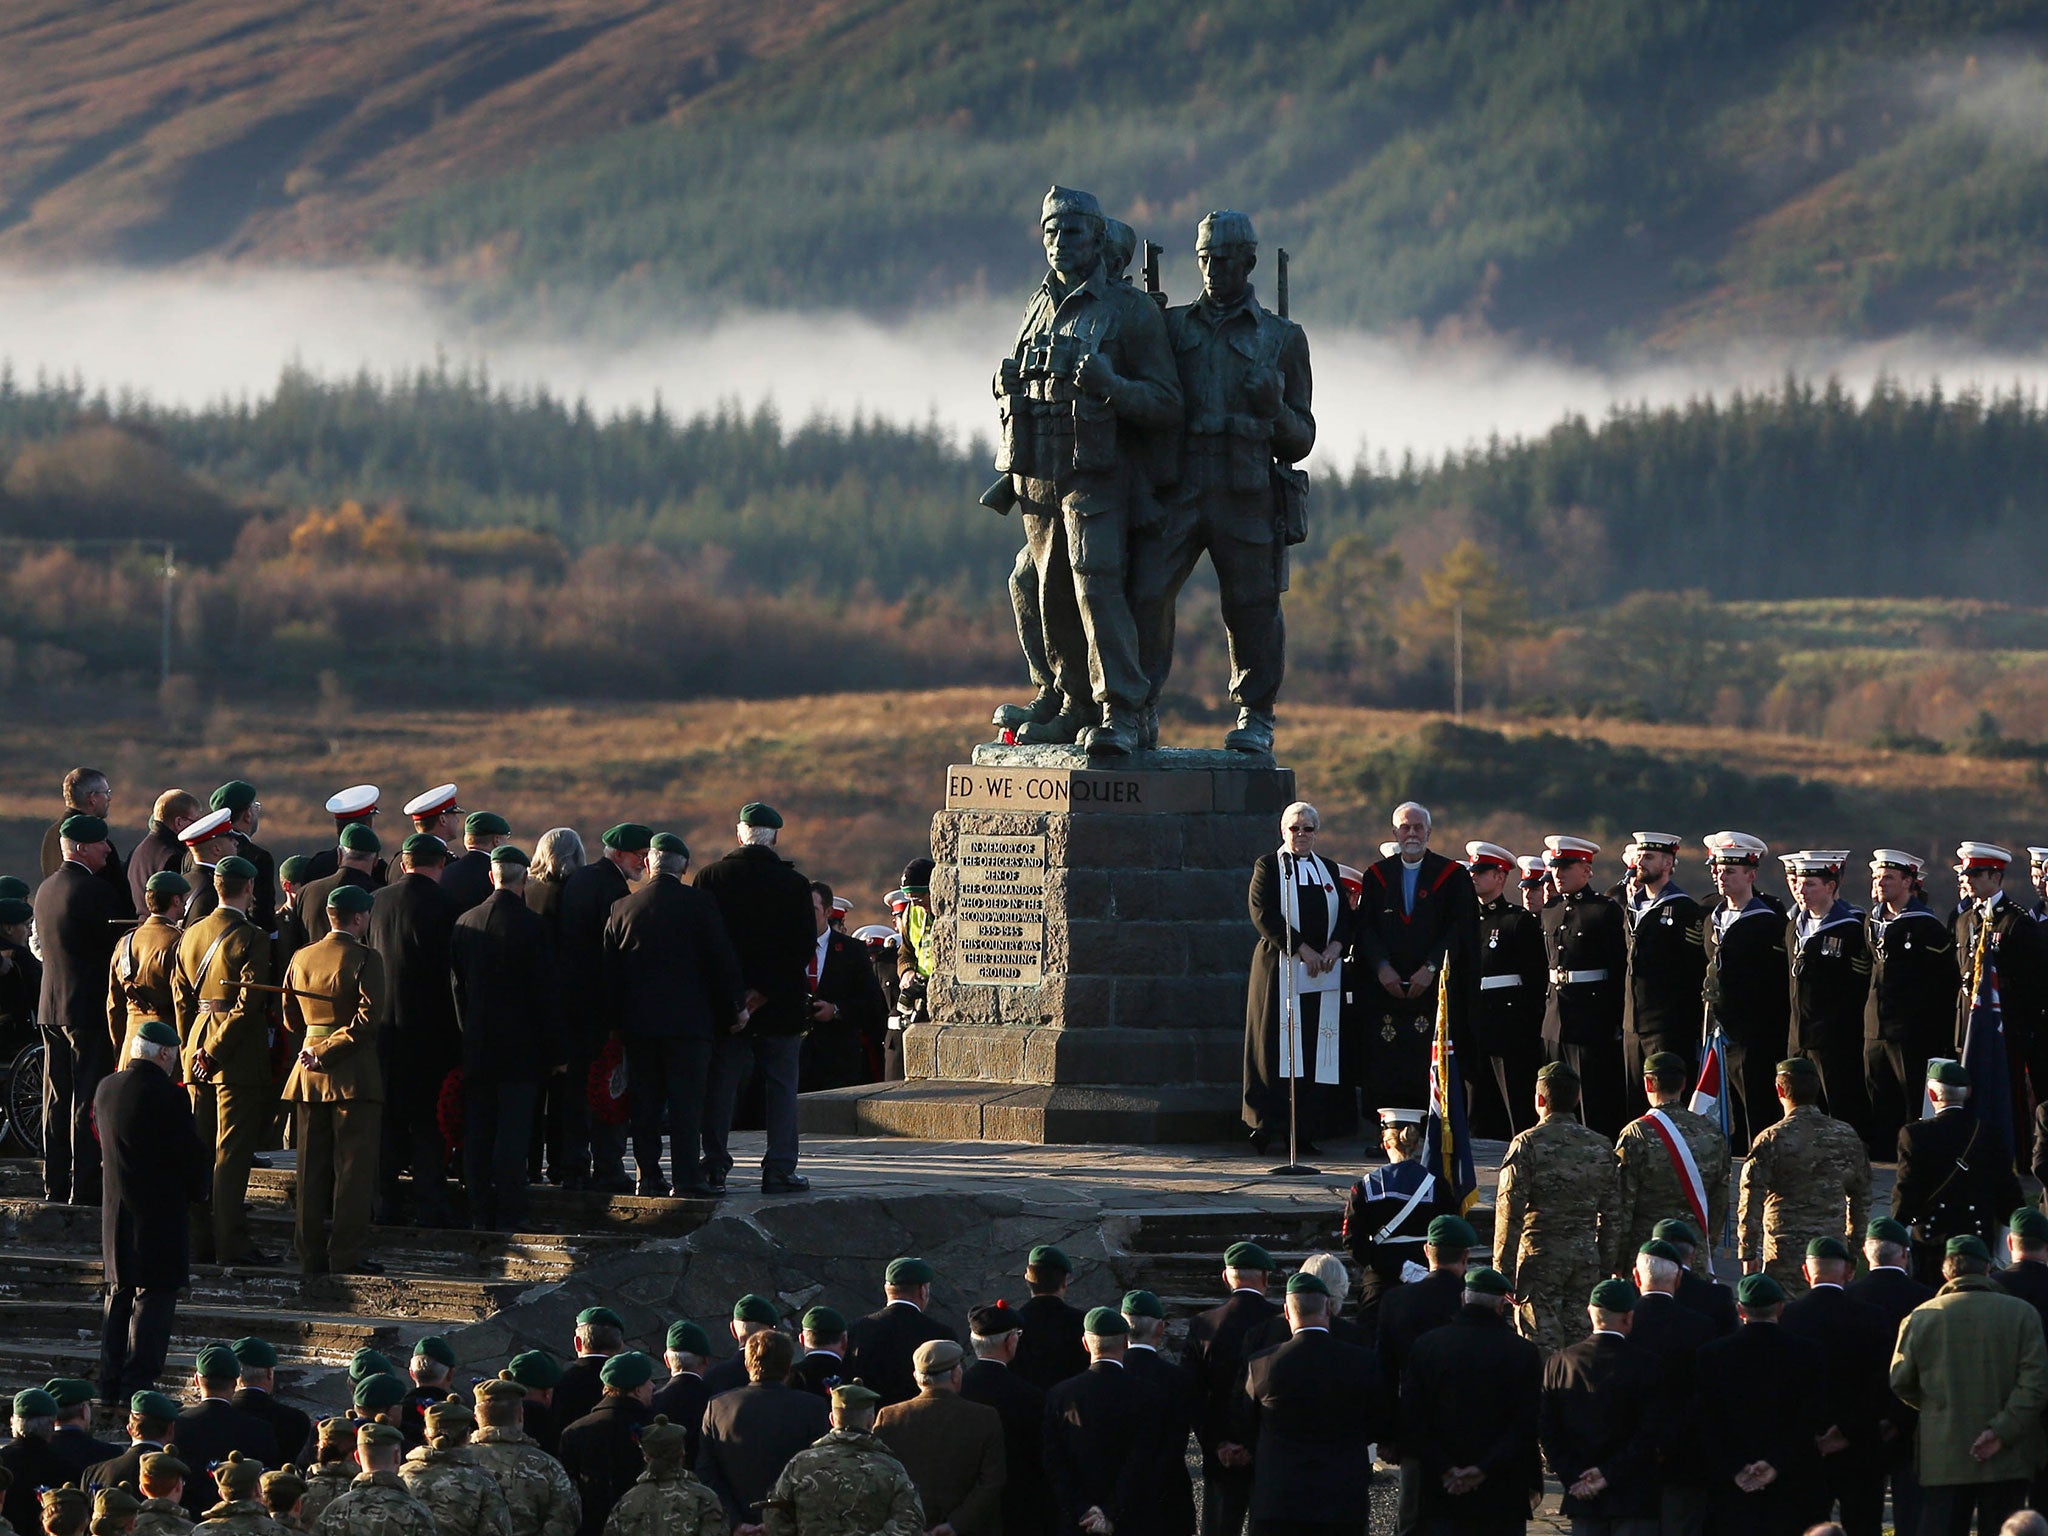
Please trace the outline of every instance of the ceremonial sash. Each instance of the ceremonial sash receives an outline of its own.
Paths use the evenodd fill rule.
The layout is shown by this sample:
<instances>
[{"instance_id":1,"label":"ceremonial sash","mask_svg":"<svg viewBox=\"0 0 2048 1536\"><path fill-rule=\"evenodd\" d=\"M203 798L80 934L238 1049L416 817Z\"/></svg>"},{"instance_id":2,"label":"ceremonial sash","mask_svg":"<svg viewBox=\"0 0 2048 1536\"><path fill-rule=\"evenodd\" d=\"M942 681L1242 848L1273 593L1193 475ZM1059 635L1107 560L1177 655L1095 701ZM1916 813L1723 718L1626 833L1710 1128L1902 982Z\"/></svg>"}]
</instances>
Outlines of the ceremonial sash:
<instances>
[{"instance_id":1,"label":"ceremonial sash","mask_svg":"<svg viewBox=\"0 0 2048 1536\"><path fill-rule=\"evenodd\" d=\"M1676 1126L1661 1109L1652 1109L1643 1116L1643 1120L1650 1124L1660 1139L1685 1191L1695 1219L1695 1230L1703 1234L1708 1234L1707 1197L1703 1180L1689 1146Z\"/></svg>"},{"instance_id":2,"label":"ceremonial sash","mask_svg":"<svg viewBox=\"0 0 2048 1536\"><path fill-rule=\"evenodd\" d=\"M1341 977L1341 966L1312 980L1294 951L1301 939L1301 888L1304 883L1323 887L1326 910L1326 935L1335 931L1338 898L1334 876L1316 855L1295 856L1283 849L1279 851L1282 876L1282 916L1289 940L1280 957L1280 965L1292 966L1293 1017L1287 1017L1283 989L1280 1025L1280 1076L1285 1079L1302 1077L1302 1042L1300 1036L1300 1013L1304 994L1326 997L1327 1002L1319 1002L1316 1032L1317 1060L1312 1081L1331 1086L1339 1084L1339 1035L1341 1010L1337 1000L1337 985Z\"/></svg>"}]
</instances>

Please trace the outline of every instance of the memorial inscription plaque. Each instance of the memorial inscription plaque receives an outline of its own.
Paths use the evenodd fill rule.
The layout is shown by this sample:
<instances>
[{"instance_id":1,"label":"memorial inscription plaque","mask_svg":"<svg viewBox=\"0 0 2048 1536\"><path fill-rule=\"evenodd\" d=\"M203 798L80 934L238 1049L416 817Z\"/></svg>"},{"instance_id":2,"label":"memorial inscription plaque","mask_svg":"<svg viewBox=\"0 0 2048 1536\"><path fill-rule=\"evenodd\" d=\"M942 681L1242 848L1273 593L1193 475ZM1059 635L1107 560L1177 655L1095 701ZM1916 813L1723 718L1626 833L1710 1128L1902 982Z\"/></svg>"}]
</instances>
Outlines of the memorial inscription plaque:
<instances>
[{"instance_id":1,"label":"memorial inscription plaque","mask_svg":"<svg viewBox=\"0 0 2048 1536\"><path fill-rule=\"evenodd\" d=\"M972 985L1030 985L1043 980L1046 836L967 834L959 840L957 895L954 904L957 927L953 948L955 980Z\"/></svg>"}]
</instances>

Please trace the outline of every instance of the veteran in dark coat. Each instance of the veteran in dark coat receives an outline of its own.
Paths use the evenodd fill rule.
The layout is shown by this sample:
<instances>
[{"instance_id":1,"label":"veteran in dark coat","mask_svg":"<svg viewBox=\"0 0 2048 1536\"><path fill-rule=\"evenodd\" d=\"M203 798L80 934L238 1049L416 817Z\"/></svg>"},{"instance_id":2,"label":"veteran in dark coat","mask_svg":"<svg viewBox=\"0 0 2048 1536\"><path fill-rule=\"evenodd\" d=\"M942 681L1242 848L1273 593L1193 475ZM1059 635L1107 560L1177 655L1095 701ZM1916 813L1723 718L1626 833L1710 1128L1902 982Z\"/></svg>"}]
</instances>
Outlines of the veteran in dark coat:
<instances>
[{"instance_id":1,"label":"veteran in dark coat","mask_svg":"<svg viewBox=\"0 0 2048 1536\"><path fill-rule=\"evenodd\" d=\"M389 1003L378 1043L386 1098L379 1177L384 1222L391 1223L401 1208L400 1175L411 1168L416 1220L423 1225L445 1225L453 1218L446 1185L447 1151L438 1120L439 1099L447 1076L461 1063L461 1039L450 982L450 943L458 912L438 886L447 853L444 843L429 833L413 833L404 843L404 872L400 879L375 894L366 941L383 961Z\"/></svg>"},{"instance_id":2,"label":"veteran in dark coat","mask_svg":"<svg viewBox=\"0 0 2048 1536\"><path fill-rule=\"evenodd\" d=\"M1006 1478L1000 1499L1003 1532L1049 1532L1057 1520L1050 1487L1043 1473L1045 1394L1015 1375L1008 1362L1019 1344L1017 1311L1001 1304L974 1308L968 1318L976 1358L962 1374L961 1397L996 1409L1003 1425L1005 1466L1013 1471Z\"/></svg>"},{"instance_id":3,"label":"veteran in dark coat","mask_svg":"<svg viewBox=\"0 0 2048 1536\"><path fill-rule=\"evenodd\" d=\"M653 830L639 823L620 823L602 833L603 855L571 872L562 883L558 907L564 995L571 1021L579 1026L572 1039L568 1072L572 1087L563 1104L563 1187L590 1187L609 1193L629 1193L634 1186L623 1170L624 1128L598 1123L591 1114L587 1086L593 1061L602 1054L617 1023L603 1005L605 934L611 911L647 873Z\"/></svg>"},{"instance_id":4,"label":"veteran in dark coat","mask_svg":"<svg viewBox=\"0 0 2048 1536\"><path fill-rule=\"evenodd\" d=\"M601 1536L613 1507L640 1477L645 1465L638 1443L639 1432L651 1419L653 1361L641 1352L627 1351L607 1358L602 1372L603 1392L596 1406L561 1429L557 1458L575 1483L582 1504L578 1536Z\"/></svg>"},{"instance_id":5,"label":"veteran in dark coat","mask_svg":"<svg viewBox=\"0 0 2048 1536\"><path fill-rule=\"evenodd\" d=\"M101 875L113 852L105 822L97 816L76 813L61 821L61 860L34 891L34 925L42 956L41 989L37 1015L44 1037L44 1184L46 1200L60 1204L92 1204L100 1200L100 1148L91 1128L91 1107L100 1079L113 1068L106 1007L112 953L122 930L115 923L126 916L125 882L111 883Z\"/></svg>"},{"instance_id":6,"label":"veteran in dark coat","mask_svg":"<svg viewBox=\"0 0 2048 1536\"><path fill-rule=\"evenodd\" d=\"M1844 1288L1854 1269L1852 1253L1841 1239L1823 1236L1810 1242L1805 1270L1810 1289L1787 1304L1781 1317L1784 1331L1820 1346L1825 1360L1829 1425L1843 1444L1823 1457L1823 1474L1831 1496L1840 1506L1842 1526L1853 1536L1877 1536L1882 1527L1883 1495L1887 1450L1880 1427L1889 1393L1888 1376L1896 1330L1879 1310L1849 1295Z\"/></svg>"},{"instance_id":7,"label":"veteran in dark coat","mask_svg":"<svg viewBox=\"0 0 2048 1536\"><path fill-rule=\"evenodd\" d=\"M1194 1379L1196 1394L1195 1435L1203 1454L1203 1536L1233 1536L1242 1527L1252 1491L1249 1468L1227 1462L1219 1452L1232 1435L1237 1391L1244 1368L1246 1336L1282 1311L1266 1294L1267 1281L1275 1266L1272 1257L1256 1243L1238 1242L1225 1251L1222 1273L1233 1294L1223 1303L1191 1318L1183 1347L1182 1363Z\"/></svg>"},{"instance_id":8,"label":"veteran in dark coat","mask_svg":"<svg viewBox=\"0 0 2048 1536\"><path fill-rule=\"evenodd\" d=\"M1992 1249L2000 1242L2009 1215L2021 1202L2021 1188L2010 1159L1998 1149L1992 1134L1968 1106L1972 1089L1968 1072L1959 1062L1945 1061L1935 1068L1926 1087L1939 1108L1932 1118L1909 1120L1900 1130L1897 1148L1897 1173L1892 1196L1892 1215L1914 1233L1914 1265L1917 1278L1928 1284L1938 1284L1947 1239L1962 1234L1976 1235Z\"/></svg>"},{"instance_id":9,"label":"veteran in dark coat","mask_svg":"<svg viewBox=\"0 0 2048 1536\"><path fill-rule=\"evenodd\" d=\"M1552 1473L1563 1487L1563 1512L1574 1521L1619 1522L1656 1519L1661 1509L1657 1470L1658 1366L1653 1356L1632 1346L1628 1337L1639 1295L1631 1282L1610 1278L1593 1287L1590 1304L1594 1331L1554 1353L1544 1364L1539 1436Z\"/></svg>"},{"instance_id":10,"label":"veteran in dark coat","mask_svg":"<svg viewBox=\"0 0 2048 1536\"><path fill-rule=\"evenodd\" d=\"M1449 1322L1416 1340L1400 1379L1399 1419L1417 1465L1418 1510L1424 1530L1438 1520L1454 1531L1519 1531L1526 1524L1531 1490L1542 1485L1538 1432L1544 1361L1538 1346L1516 1334L1508 1320L1508 1282L1495 1270L1484 1268L1467 1272L1460 1310Z\"/></svg>"},{"instance_id":11,"label":"veteran in dark coat","mask_svg":"<svg viewBox=\"0 0 2048 1536\"><path fill-rule=\"evenodd\" d=\"M1082 1520L1096 1510L1118 1531L1137 1536L1160 1536L1167 1512L1158 1481L1161 1450L1171 1409L1163 1393L1129 1373L1123 1364L1129 1330L1120 1312L1098 1307L1086 1315L1090 1368L1050 1389L1045 1400L1045 1465L1052 1490L1060 1536L1083 1536Z\"/></svg>"},{"instance_id":12,"label":"veteran in dark coat","mask_svg":"<svg viewBox=\"0 0 2048 1536\"><path fill-rule=\"evenodd\" d=\"M811 884L815 935L814 947L807 971L811 989L807 1004L810 1025L802 1040L798 1091L809 1092L869 1082L868 1060L880 1062L889 1009L865 944L830 927L834 896L830 886L814 880Z\"/></svg>"},{"instance_id":13,"label":"veteran in dark coat","mask_svg":"<svg viewBox=\"0 0 2048 1536\"><path fill-rule=\"evenodd\" d=\"M1261 856L1254 866L1249 888L1249 912L1259 937L1251 962L1246 1021L1243 1116L1256 1150L1288 1136L1291 1088L1301 1105L1300 1146L1305 1153L1326 1124L1345 1130L1350 1093L1341 1084L1341 955L1352 939L1354 915L1339 889L1336 863L1314 851L1319 817L1314 807L1298 801L1281 815L1283 849ZM1293 958L1302 989L1297 998L1300 1061L1296 1066L1282 1031L1282 955Z\"/></svg>"},{"instance_id":14,"label":"veteran in dark coat","mask_svg":"<svg viewBox=\"0 0 2048 1536\"><path fill-rule=\"evenodd\" d=\"M1787 1332L1779 1322L1785 1299L1783 1288L1769 1274L1751 1273L1737 1287L1743 1323L1736 1333L1701 1346L1697 1358L1697 1404L1714 1489L1712 1517L1723 1530L1753 1532L1758 1536L1794 1536L1824 1518L1829 1499L1818 1442L1829 1426L1825 1355L1818 1345Z\"/></svg>"}]
</instances>

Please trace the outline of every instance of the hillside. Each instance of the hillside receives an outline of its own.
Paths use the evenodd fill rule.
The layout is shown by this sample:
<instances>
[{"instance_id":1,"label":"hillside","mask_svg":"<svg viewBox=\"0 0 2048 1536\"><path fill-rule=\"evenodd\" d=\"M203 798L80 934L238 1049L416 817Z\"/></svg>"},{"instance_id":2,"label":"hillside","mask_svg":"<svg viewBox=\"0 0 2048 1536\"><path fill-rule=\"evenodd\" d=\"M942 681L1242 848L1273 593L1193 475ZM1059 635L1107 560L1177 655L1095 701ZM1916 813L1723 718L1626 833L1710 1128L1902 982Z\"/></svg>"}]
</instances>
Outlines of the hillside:
<instances>
[{"instance_id":1,"label":"hillside","mask_svg":"<svg viewBox=\"0 0 2048 1536\"><path fill-rule=\"evenodd\" d=\"M1039 0L768 0L742 7L622 0L460 0L425 7L388 0L112 0L81 25L68 7L47 0L0 23L0 260L396 259L482 291L498 312L580 312L587 294L667 310L684 301L851 305L889 315L918 302L1014 291L1033 271L1032 213L1048 180L1089 185L1170 253L1169 288L1187 291L1193 222L1211 205L1245 206L1296 258L1296 303L1320 322L1492 331L1588 353L1683 346L1747 335L1883 335L1923 327L2012 344L2048 335L2047 0L1412 0L1362 7L1343 0Z\"/></svg>"}]
</instances>

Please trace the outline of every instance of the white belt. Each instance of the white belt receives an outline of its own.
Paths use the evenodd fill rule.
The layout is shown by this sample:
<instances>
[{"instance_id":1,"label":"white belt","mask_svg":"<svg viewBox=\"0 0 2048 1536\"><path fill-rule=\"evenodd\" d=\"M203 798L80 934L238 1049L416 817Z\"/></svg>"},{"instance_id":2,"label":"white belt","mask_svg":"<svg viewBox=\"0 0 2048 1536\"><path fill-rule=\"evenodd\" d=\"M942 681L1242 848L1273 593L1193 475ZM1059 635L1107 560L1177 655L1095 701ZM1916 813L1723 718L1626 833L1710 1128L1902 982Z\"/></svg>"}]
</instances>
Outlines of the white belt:
<instances>
[{"instance_id":1,"label":"white belt","mask_svg":"<svg viewBox=\"0 0 2048 1536\"><path fill-rule=\"evenodd\" d=\"M1567 970L1560 968L1552 972L1553 979L1558 985L1581 984L1603 981L1609 978L1610 971L1606 968L1582 970Z\"/></svg>"},{"instance_id":2,"label":"white belt","mask_svg":"<svg viewBox=\"0 0 2048 1536\"><path fill-rule=\"evenodd\" d=\"M1479 990L1484 991L1522 986L1522 977L1514 974L1483 976L1479 983Z\"/></svg>"}]
</instances>

